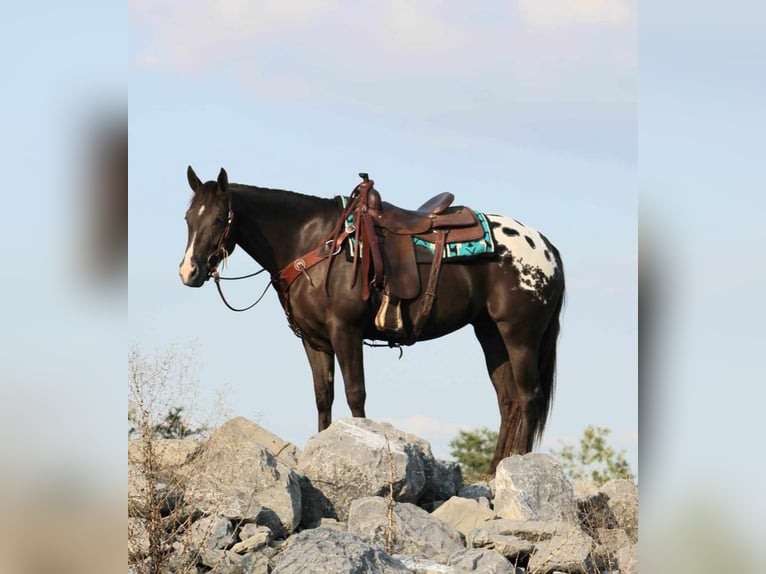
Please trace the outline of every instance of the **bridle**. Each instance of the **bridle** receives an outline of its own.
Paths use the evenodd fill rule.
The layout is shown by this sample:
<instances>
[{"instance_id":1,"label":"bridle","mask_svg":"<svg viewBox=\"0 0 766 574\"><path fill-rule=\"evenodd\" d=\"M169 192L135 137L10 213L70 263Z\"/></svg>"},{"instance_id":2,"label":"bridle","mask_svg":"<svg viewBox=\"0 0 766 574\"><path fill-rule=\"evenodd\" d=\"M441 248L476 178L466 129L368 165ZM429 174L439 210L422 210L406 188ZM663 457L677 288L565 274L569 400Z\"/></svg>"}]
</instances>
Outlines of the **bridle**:
<instances>
[{"instance_id":1,"label":"bridle","mask_svg":"<svg viewBox=\"0 0 766 574\"><path fill-rule=\"evenodd\" d=\"M220 277L217 268L218 263L226 260L229 254L224 245L229 234L234 217L230 198L226 225L220 237L215 250L208 256L207 261L209 270L207 275L214 279L219 295L226 306L231 310L237 312L241 312L249 310L261 301L272 283L268 283L263 291L256 301L250 305L244 308L236 308L229 304L224 295L220 283L221 280L238 280L253 277L265 271L265 267L253 273L237 277ZM216 260L214 264L212 262Z\"/></svg>"}]
</instances>

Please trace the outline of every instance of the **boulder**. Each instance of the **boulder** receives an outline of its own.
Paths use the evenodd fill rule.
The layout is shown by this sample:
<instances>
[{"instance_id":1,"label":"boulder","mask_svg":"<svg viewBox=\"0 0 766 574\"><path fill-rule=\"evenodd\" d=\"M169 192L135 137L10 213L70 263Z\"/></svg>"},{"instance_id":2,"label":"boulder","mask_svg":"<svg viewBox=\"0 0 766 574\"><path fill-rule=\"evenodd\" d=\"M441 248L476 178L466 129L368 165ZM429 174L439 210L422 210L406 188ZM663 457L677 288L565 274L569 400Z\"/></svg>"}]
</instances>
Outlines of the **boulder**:
<instances>
[{"instance_id":1,"label":"boulder","mask_svg":"<svg viewBox=\"0 0 766 574\"><path fill-rule=\"evenodd\" d=\"M556 521L535 521L499 519L485 522L481 528L473 529L467 537L467 546L474 548L494 549L512 562L516 562L532 553L537 546L554 538L558 533L570 531L574 526L568 522Z\"/></svg>"},{"instance_id":2,"label":"boulder","mask_svg":"<svg viewBox=\"0 0 766 574\"><path fill-rule=\"evenodd\" d=\"M558 531L550 538L537 543L528 563L528 571L544 574L548 574L558 571L562 571L572 574L589 574L592 570L590 563L590 558L593 547L593 539L584 532L578 526L568 525Z\"/></svg>"},{"instance_id":3,"label":"boulder","mask_svg":"<svg viewBox=\"0 0 766 574\"><path fill-rule=\"evenodd\" d=\"M272 539L272 534L270 529L264 526L253 525L251 524L246 526L255 528L242 529L240 532L240 541L231 548L232 551L239 554L251 553L260 550L268 545Z\"/></svg>"},{"instance_id":4,"label":"boulder","mask_svg":"<svg viewBox=\"0 0 766 574\"><path fill-rule=\"evenodd\" d=\"M484 482L478 482L461 487L456 495L462 498L475 499L485 498L491 501L493 495L488 483Z\"/></svg>"},{"instance_id":5,"label":"boulder","mask_svg":"<svg viewBox=\"0 0 766 574\"><path fill-rule=\"evenodd\" d=\"M516 574L516 568L500 553L494 550L473 548L468 548L457 552L451 556L448 561L448 565L454 567L459 573L468 572L475 572L481 574Z\"/></svg>"},{"instance_id":6,"label":"boulder","mask_svg":"<svg viewBox=\"0 0 766 574\"><path fill-rule=\"evenodd\" d=\"M412 574L404 565L381 549L362 540L353 534L335 529L321 527L303 531L291 537L283 551L274 559L276 567L271 574Z\"/></svg>"},{"instance_id":7,"label":"boulder","mask_svg":"<svg viewBox=\"0 0 766 574\"><path fill-rule=\"evenodd\" d=\"M463 574L452 567L429 559L396 554L392 556L398 560L413 574Z\"/></svg>"},{"instance_id":8,"label":"boulder","mask_svg":"<svg viewBox=\"0 0 766 574\"><path fill-rule=\"evenodd\" d=\"M466 536L475 528L480 528L483 523L487 521L495 518L495 514L489 507L489 501L485 498L475 500L457 497L452 497L432 512L432 516L436 517L446 522L451 525Z\"/></svg>"},{"instance_id":9,"label":"boulder","mask_svg":"<svg viewBox=\"0 0 766 574\"><path fill-rule=\"evenodd\" d=\"M619 574L638 574L639 570L638 565L638 544L630 544L632 545L621 548L616 554L619 570L618 569Z\"/></svg>"},{"instance_id":10,"label":"boulder","mask_svg":"<svg viewBox=\"0 0 766 574\"><path fill-rule=\"evenodd\" d=\"M227 548L235 542L234 527L228 519L219 516L215 517L211 516L202 518L194 522L190 528L190 537L192 546L200 549L204 548L211 549L223 549Z\"/></svg>"},{"instance_id":11,"label":"boulder","mask_svg":"<svg viewBox=\"0 0 766 574\"><path fill-rule=\"evenodd\" d=\"M456 462L440 460L433 458L430 454L430 444L425 452L425 461L426 484L418 499L417 504L422 505L438 501L442 501L456 495L459 490L463 485L462 472L460 464Z\"/></svg>"},{"instance_id":12,"label":"boulder","mask_svg":"<svg viewBox=\"0 0 766 574\"><path fill-rule=\"evenodd\" d=\"M636 484L631 481L622 479L616 479L606 483L599 488L599 492L603 494L608 498L607 503L616 521L618 527L623 529L635 544L638 540L638 488Z\"/></svg>"},{"instance_id":13,"label":"boulder","mask_svg":"<svg viewBox=\"0 0 766 574\"><path fill-rule=\"evenodd\" d=\"M335 420L328 428L309 439L300 458L299 472L307 478L315 489L319 490L330 507L325 516L345 522L351 502L362 497L388 495L390 483L393 487L394 500L415 503L420 499L427 482L427 466L434 461L429 444L422 439L395 429L392 425L361 418Z\"/></svg>"},{"instance_id":14,"label":"boulder","mask_svg":"<svg viewBox=\"0 0 766 574\"><path fill-rule=\"evenodd\" d=\"M301 492L298 475L286 465L278 460L269 450L248 433L240 434L244 425L237 418L230 424L225 424L216 431L184 468L187 477L186 500L194 507L207 514L217 514L234 521L254 522L268 526L277 535L288 535L298 526L301 515Z\"/></svg>"},{"instance_id":15,"label":"boulder","mask_svg":"<svg viewBox=\"0 0 766 574\"><path fill-rule=\"evenodd\" d=\"M368 497L354 501L350 507L348 522L348 532L356 535L367 542L382 547L386 546L386 534L390 524L392 531L392 553L421 558L428 558L441 563L446 563L450 555L465 547L463 535L453 527L411 503L394 503L390 511L390 520L387 500L380 497Z\"/></svg>"},{"instance_id":16,"label":"boulder","mask_svg":"<svg viewBox=\"0 0 766 574\"><path fill-rule=\"evenodd\" d=\"M239 436L242 441L261 444L269 450L277 460L285 464L292 469L296 469L299 461L300 451L296 445L282 439L256 423L243 417L235 417L224 424L221 428L226 428L228 433Z\"/></svg>"},{"instance_id":17,"label":"boulder","mask_svg":"<svg viewBox=\"0 0 766 574\"><path fill-rule=\"evenodd\" d=\"M494 508L497 515L507 519L522 520L552 520L575 521L577 517L577 509L571 485L565 476L559 463L551 456L543 453L529 453L525 455L515 455L502 460L496 469Z\"/></svg>"}]
</instances>

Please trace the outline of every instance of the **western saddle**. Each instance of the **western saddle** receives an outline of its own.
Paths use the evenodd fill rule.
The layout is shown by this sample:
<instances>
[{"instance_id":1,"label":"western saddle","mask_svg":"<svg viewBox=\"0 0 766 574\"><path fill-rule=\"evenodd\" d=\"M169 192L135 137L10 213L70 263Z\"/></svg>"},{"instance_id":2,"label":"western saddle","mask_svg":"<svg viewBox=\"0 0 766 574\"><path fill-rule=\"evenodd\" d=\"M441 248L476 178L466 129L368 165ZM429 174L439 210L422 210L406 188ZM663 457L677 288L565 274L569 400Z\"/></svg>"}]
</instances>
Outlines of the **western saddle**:
<instances>
[{"instance_id":1,"label":"western saddle","mask_svg":"<svg viewBox=\"0 0 766 574\"><path fill-rule=\"evenodd\" d=\"M463 206L452 207L454 195L448 192L439 193L415 210L404 209L382 200L367 173L359 173L363 181L352 192L346 211L354 214L354 220L361 229L356 230L361 238L361 247L355 242L354 259L361 254L363 277L371 277L370 283L382 292L382 300L375 318L375 326L379 330L412 342L418 338L429 316L436 294L437 283L448 235L451 242L482 239L484 232L474 212ZM428 282L410 332L406 334L401 309L401 301L417 298L422 291L418 263L431 263ZM423 248L416 251L413 236L435 245L433 254ZM363 288L364 296L368 296L369 290Z\"/></svg>"},{"instance_id":2,"label":"western saddle","mask_svg":"<svg viewBox=\"0 0 766 574\"><path fill-rule=\"evenodd\" d=\"M454 195L448 192L439 193L415 210L404 209L384 201L367 173L359 173L362 180L353 190L338 224L326 242L318 248L295 261L280 272L278 280L279 289L286 302L289 285L310 267L329 257L331 260L327 270L328 275L335 256L342 251L344 240L353 236L352 260L354 265L353 286L357 279L356 267L361 266L363 300L369 300L371 286L381 293L381 302L375 318L375 327L405 344L412 344L418 339L429 316L436 294L436 288L447 241L454 242L481 240L484 236L484 231L473 210L463 206L452 206ZM422 290L418 263L430 263L431 267L426 288L409 332L405 328L401 310L401 301L418 298ZM414 246L414 236L434 245L433 251Z\"/></svg>"}]
</instances>

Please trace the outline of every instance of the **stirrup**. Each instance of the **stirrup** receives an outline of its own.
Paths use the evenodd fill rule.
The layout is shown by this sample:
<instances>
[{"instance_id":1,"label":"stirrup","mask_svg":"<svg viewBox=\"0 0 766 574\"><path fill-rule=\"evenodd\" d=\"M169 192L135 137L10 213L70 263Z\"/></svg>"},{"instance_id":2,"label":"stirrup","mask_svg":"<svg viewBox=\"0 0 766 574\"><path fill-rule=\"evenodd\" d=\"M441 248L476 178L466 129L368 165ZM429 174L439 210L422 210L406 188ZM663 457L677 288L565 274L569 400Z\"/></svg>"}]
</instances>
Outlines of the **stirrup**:
<instances>
[{"instance_id":1,"label":"stirrup","mask_svg":"<svg viewBox=\"0 0 766 574\"><path fill-rule=\"evenodd\" d=\"M404 330L400 304L400 300L396 299L396 301L392 302L388 293L384 292L379 310L375 318L375 326L380 331L402 334Z\"/></svg>"}]
</instances>

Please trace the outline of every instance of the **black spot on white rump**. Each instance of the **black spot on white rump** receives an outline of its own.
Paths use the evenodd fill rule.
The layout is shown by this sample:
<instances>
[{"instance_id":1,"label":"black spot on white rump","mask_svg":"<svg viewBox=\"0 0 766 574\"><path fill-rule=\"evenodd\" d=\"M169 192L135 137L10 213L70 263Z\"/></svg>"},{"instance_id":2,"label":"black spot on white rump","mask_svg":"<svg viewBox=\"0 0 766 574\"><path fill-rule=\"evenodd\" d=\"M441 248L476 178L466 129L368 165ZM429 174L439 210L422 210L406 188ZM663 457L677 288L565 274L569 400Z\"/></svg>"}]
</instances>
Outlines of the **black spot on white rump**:
<instances>
[{"instance_id":1,"label":"black spot on white rump","mask_svg":"<svg viewBox=\"0 0 766 574\"><path fill-rule=\"evenodd\" d=\"M533 240L528 236L524 235L525 238L530 247L534 249L535 248L535 244Z\"/></svg>"},{"instance_id":2,"label":"black spot on white rump","mask_svg":"<svg viewBox=\"0 0 766 574\"><path fill-rule=\"evenodd\" d=\"M506 235L510 237L514 236L518 236L520 235L518 231L514 229L507 227L502 227L502 232Z\"/></svg>"}]
</instances>

